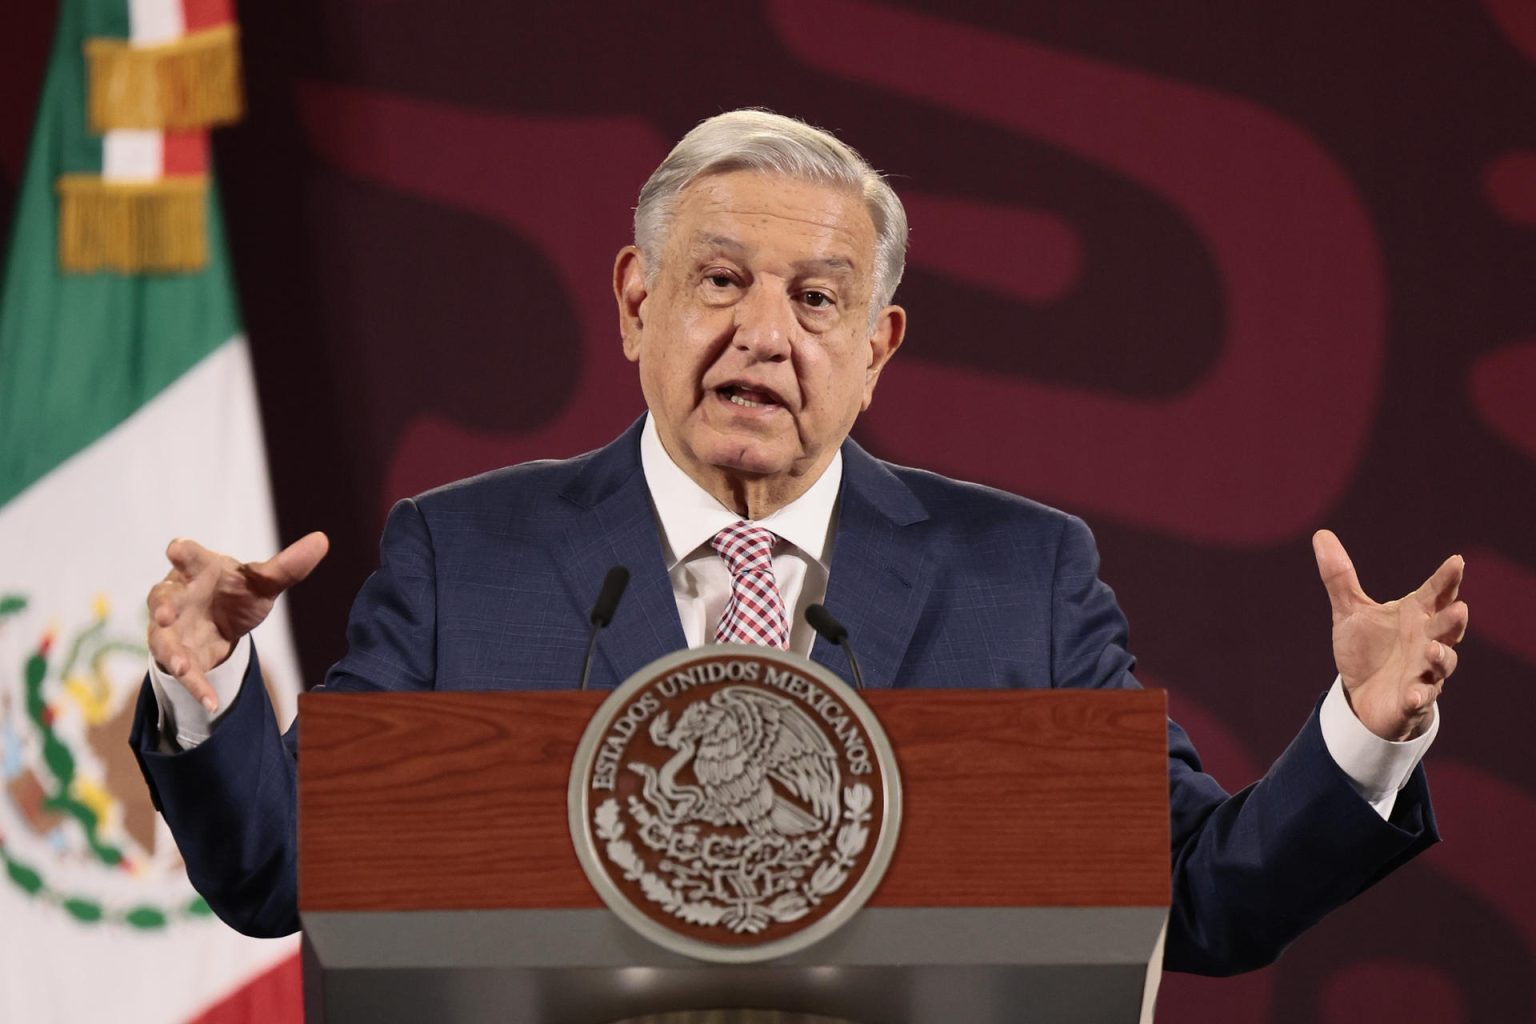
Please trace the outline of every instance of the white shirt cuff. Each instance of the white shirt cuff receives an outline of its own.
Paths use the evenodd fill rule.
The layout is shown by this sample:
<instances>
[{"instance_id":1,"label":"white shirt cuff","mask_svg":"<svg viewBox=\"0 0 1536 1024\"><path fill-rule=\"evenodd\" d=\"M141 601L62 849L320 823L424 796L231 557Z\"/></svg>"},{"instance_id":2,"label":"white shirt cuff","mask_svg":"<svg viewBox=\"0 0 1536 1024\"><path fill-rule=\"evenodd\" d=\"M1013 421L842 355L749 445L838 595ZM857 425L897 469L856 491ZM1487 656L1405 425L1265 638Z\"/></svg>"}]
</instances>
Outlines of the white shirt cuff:
<instances>
[{"instance_id":1,"label":"white shirt cuff","mask_svg":"<svg viewBox=\"0 0 1536 1024\"><path fill-rule=\"evenodd\" d=\"M151 657L149 665L149 677L159 710L159 728L163 746L172 735L180 751L190 750L209 738L214 724L228 709L240 692L242 681L250 663L251 651L251 638L247 635L241 637L225 661L205 674L217 697L218 709L211 714L200 703L174 676L161 670Z\"/></svg>"},{"instance_id":2,"label":"white shirt cuff","mask_svg":"<svg viewBox=\"0 0 1536 1024\"><path fill-rule=\"evenodd\" d=\"M1432 708L1431 723L1421 736L1402 742L1394 742L1380 738L1363 725L1350 707L1340 679L1336 679L1320 709L1319 718L1324 742L1333 759L1349 778L1357 792L1385 819L1390 816L1399 790L1403 787L1437 735L1440 723L1438 703Z\"/></svg>"}]
</instances>

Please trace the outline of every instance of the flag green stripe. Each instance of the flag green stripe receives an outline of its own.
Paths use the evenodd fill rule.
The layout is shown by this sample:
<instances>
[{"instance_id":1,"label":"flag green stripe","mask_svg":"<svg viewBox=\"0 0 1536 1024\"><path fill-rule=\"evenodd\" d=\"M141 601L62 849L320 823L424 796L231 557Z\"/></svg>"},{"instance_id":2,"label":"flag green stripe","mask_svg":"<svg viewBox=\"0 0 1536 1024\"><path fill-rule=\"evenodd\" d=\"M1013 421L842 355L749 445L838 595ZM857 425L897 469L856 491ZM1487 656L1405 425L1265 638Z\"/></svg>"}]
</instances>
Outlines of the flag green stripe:
<instances>
[{"instance_id":1,"label":"flag green stripe","mask_svg":"<svg viewBox=\"0 0 1536 1024\"><path fill-rule=\"evenodd\" d=\"M65 7L76 7L79 13L82 38L94 38L105 37L127 39L131 34L131 16L129 0L111 0L107 2L96 0L78 5L72 0Z\"/></svg>"},{"instance_id":2,"label":"flag green stripe","mask_svg":"<svg viewBox=\"0 0 1536 1024\"><path fill-rule=\"evenodd\" d=\"M43 94L29 152L29 173L41 159L47 172L55 176L64 173L100 174L103 166L102 138L88 132L88 82L83 47L86 38L128 34L127 4L90 2L86 0L63 0L45 80ZM29 196L25 186L31 174L24 174L20 201L25 204Z\"/></svg>"},{"instance_id":3,"label":"flag green stripe","mask_svg":"<svg viewBox=\"0 0 1536 1024\"><path fill-rule=\"evenodd\" d=\"M215 189L210 188L207 213L209 266L202 272L180 275L60 274L57 256L58 201L53 183L62 171L100 172L100 142L86 133L82 2L65 0L21 191L0 299L0 506L117 425L240 329Z\"/></svg>"}]
</instances>

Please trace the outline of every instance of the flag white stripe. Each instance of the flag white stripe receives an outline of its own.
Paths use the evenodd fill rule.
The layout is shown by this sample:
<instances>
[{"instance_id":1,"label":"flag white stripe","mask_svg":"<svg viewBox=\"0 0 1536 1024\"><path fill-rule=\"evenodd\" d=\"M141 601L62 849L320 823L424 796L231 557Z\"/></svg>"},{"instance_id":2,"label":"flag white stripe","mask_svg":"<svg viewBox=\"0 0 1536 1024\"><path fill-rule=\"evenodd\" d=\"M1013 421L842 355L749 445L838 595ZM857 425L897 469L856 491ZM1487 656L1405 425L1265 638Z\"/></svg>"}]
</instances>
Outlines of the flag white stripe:
<instances>
[{"instance_id":1,"label":"flag white stripe","mask_svg":"<svg viewBox=\"0 0 1536 1024\"><path fill-rule=\"evenodd\" d=\"M147 46L173 41L186 33L182 0L129 0L130 26L130 39L134 45Z\"/></svg>"},{"instance_id":2,"label":"flag white stripe","mask_svg":"<svg viewBox=\"0 0 1536 1024\"><path fill-rule=\"evenodd\" d=\"M157 180L163 176L163 133L157 130L125 130L109 130L103 137L103 163L102 176L104 180L121 182Z\"/></svg>"}]
</instances>

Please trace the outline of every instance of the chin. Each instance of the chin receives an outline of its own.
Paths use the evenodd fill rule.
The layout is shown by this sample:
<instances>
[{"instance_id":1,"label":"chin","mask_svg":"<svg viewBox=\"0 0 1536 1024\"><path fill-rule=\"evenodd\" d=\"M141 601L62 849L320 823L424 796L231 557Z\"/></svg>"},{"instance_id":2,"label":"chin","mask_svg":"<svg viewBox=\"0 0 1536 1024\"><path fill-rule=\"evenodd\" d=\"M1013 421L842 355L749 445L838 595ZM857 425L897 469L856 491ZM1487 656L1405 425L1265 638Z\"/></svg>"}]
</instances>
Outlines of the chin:
<instances>
[{"instance_id":1,"label":"chin","mask_svg":"<svg viewBox=\"0 0 1536 1024\"><path fill-rule=\"evenodd\" d=\"M703 461L720 470L759 477L780 475L788 472L794 462L775 446L764 444L762 439L723 437L715 439L707 447Z\"/></svg>"},{"instance_id":2,"label":"chin","mask_svg":"<svg viewBox=\"0 0 1536 1024\"><path fill-rule=\"evenodd\" d=\"M738 448L732 452L721 452L717 458L711 460L712 465L724 471L756 477L768 477L788 474L790 465L787 459L769 457L765 454L743 451Z\"/></svg>"}]
</instances>

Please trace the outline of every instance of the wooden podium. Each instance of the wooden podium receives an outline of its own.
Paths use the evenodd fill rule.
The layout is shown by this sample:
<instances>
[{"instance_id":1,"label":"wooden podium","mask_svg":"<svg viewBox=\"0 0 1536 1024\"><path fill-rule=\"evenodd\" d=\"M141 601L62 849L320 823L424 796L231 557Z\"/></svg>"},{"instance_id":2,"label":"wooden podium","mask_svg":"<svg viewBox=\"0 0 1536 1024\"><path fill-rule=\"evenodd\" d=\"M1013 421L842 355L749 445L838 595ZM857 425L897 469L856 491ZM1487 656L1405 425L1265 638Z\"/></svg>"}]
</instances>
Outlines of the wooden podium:
<instances>
[{"instance_id":1,"label":"wooden podium","mask_svg":"<svg viewBox=\"0 0 1536 1024\"><path fill-rule=\"evenodd\" d=\"M490 1021L529 1024L599 1024L630 1019L687 1020L683 1012L735 1007L777 1012L749 1019L837 1019L867 1024L1150 1021L1170 895L1165 694L1154 691L875 690L864 693L898 754L905 806L900 838L885 879L863 910L829 938L790 956L753 965L710 965L661 949L632 931L604 906L579 866L567 825L567 781L578 740L605 693L460 692L397 694L316 693L301 697L300 815L300 904L305 940L305 999L310 1021Z\"/></svg>"}]
</instances>

